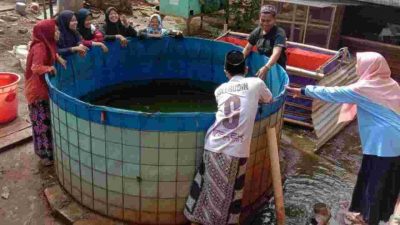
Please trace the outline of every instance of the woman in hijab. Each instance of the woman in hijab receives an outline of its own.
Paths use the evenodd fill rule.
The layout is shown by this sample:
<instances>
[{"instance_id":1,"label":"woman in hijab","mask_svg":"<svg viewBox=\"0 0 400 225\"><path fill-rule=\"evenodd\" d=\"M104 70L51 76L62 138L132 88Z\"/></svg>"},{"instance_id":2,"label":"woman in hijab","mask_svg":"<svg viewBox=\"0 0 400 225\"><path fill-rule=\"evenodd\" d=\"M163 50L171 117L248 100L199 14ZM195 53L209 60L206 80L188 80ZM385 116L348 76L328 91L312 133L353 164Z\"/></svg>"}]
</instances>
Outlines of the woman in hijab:
<instances>
[{"instance_id":1,"label":"woman in hijab","mask_svg":"<svg viewBox=\"0 0 400 225\"><path fill-rule=\"evenodd\" d=\"M59 38L59 33L54 20L43 20L36 24L33 29L32 40L27 60L25 76L25 94L28 104L30 118L32 123L34 147L35 152L41 159L41 163L44 165L51 165L53 160L53 151L52 138L50 126L50 113L49 104L48 87L45 81L45 73L56 74L56 69L53 65L57 59L56 42Z\"/></svg>"},{"instance_id":2,"label":"woman in hijab","mask_svg":"<svg viewBox=\"0 0 400 225\"><path fill-rule=\"evenodd\" d=\"M77 15L78 23L78 30L82 38L82 43L87 47L97 46L101 47L104 52L108 52L108 48L106 46L103 42L104 41L104 37L102 33L91 23L92 15L90 11L87 9L83 8L78 11Z\"/></svg>"},{"instance_id":3,"label":"woman in hijab","mask_svg":"<svg viewBox=\"0 0 400 225\"><path fill-rule=\"evenodd\" d=\"M150 38L160 38L164 36L170 35L176 37L182 37L182 32L178 31L170 31L166 29L163 28L162 20L160 15L158 14L154 14L150 16L150 19L147 28L143 29L138 33L141 38L145 37Z\"/></svg>"},{"instance_id":4,"label":"woman in hijab","mask_svg":"<svg viewBox=\"0 0 400 225\"><path fill-rule=\"evenodd\" d=\"M101 30L105 37L105 40L118 40L120 41L122 46L126 46L128 42L127 38L125 37L136 37L137 33L135 29L130 25L125 15L123 15L120 17L115 7L110 7L106 10L105 15L105 23Z\"/></svg>"},{"instance_id":5,"label":"woman in hijab","mask_svg":"<svg viewBox=\"0 0 400 225\"><path fill-rule=\"evenodd\" d=\"M303 88L286 88L296 96L303 94L310 97L333 103L344 103L337 123L351 120L357 115L363 152L362 162L353 193L350 208L345 218L356 224L378 225L380 221L388 221L393 212L400 189L400 85L391 78L391 71L385 59L379 53L371 52L357 53L357 64L356 69L359 79L356 83L347 86L337 87L307 86Z\"/></svg>"},{"instance_id":6,"label":"woman in hijab","mask_svg":"<svg viewBox=\"0 0 400 225\"><path fill-rule=\"evenodd\" d=\"M77 53L82 56L86 54L88 48L81 43L80 35L77 30L77 20L73 11L67 10L63 10L57 18L57 24L60 31L60 38L57 43L58 53L62 56L67 56L72 54Z\"/></svg>"}]
</instances>

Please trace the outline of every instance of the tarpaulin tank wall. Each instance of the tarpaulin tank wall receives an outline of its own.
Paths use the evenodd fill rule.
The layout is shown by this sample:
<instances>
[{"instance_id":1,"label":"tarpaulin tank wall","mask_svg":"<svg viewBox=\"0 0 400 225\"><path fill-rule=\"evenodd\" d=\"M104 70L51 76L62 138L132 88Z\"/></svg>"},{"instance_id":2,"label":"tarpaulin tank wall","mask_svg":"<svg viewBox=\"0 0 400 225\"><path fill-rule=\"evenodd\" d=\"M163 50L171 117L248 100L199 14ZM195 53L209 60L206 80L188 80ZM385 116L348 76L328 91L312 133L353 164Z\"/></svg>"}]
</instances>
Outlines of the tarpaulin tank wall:
<instances>
[{"instance_id":1,"label":"tarpaulin tank wall","mask_svg":"<svg viewBox=\"0 0 400 225\"><path fill-rule=\"evenodd\" d=\"M68 58L68 66L66 70L57 65L57 76L47 78L50 89L52 120L55 148L55 161L57 176L62 187L80 203L93 210L108 216L140 224L182 224L186 222L183 213L184 206L196 168L202 157L205 133L214 120L214 113L146 113L93 105L79 100L83 95L110 85L130 81L147 81L166 78L211 81L218 84L227 81L223 71L224 56L229 50L241 48L231 44L195 38L174 39L165 38L161 40L143 40L131 39L127 48L121 48L119 43L108 43L111 52L103 54L100 49L91 49L84 58L75 55ZM261 106L255 124L245 185L243 220L263 202L271 184L266 133L266 126L275 126L279 137L281 132L284 97L284 86L289 83L287 75L281 67L276 66L271 69L266 82L274 96L274 103ZM251 76L266 62L267 58L255 55L249 58L248 64Z\"/></svg>"}]
</instances>

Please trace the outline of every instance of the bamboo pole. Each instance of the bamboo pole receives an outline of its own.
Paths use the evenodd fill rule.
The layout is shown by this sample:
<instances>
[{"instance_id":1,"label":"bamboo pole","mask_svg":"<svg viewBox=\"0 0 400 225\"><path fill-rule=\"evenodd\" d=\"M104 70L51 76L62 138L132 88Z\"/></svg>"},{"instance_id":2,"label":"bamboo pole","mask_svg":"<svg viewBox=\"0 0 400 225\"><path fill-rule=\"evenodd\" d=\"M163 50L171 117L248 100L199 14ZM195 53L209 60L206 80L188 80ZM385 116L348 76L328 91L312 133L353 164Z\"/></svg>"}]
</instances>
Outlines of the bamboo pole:
<instances>
[{"instance_id":1,"label":"bamboo pole","mask_svg":"<svg viewBox=\"0 0 400 225\"><path fill-rule=\"evenodd\" d=\"M285 211L283 197L283 193L281 175L280 165L279 161L278 146L275 127L267 127L266 129L268 140L269 153L270 157L273 186L275 201L275 205L277 221L277 225L285 225Z\"/></svg>"}]
</instances>

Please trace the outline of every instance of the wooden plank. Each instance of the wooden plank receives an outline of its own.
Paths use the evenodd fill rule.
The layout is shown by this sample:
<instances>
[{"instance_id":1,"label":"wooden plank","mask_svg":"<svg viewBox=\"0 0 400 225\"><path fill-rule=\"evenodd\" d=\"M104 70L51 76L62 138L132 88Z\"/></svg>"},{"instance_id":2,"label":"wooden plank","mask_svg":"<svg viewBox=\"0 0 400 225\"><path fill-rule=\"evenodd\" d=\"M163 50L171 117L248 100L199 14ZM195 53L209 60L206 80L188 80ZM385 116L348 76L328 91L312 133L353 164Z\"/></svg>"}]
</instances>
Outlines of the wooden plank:
<instances>
[{"instance_id":1,"label":"wooden plank","mask_svg":"<svg viewBox=\"0 0 400 225\"><path fill-rule=\"evenodd\" d=\"M318 80L320 80L324 78L324 74L313 71L307 70L300 68L287 65L287 70L288 74L292 75L296 75L299 76L313 79Z\"/></svg>"},{"instance_id":2,"label":"wooden plank","mask_svg":"<svg viewBox=\"0 0 400 225\"><path fill-rule=\"evenodd\" d=\"M24 129L31 127L31 124L20 117L17 118L17 119L7 124L1 125L0 126L0 139L4 137L12 134Z\"/></svg>"},{"instance_id":3,"label":"wooden plank","mask_svg":"<svg viewBox=\"0 0 400 225\"><path fill-rule=\"evenodd\" d=\"M333 6L333 12L331 14L331 18L329 27L329 31L327 37L327 43L325 47L328 48L329 48L332 34L333 30L333 28L335 20L337 6Z\"/></svg>"},{"instance_id":4,"label":"wooden plank","mask_svg":"<svg viewBox=\"0 0 400 225\"><path fill-rule=\"evenodd\" d=\"M286 105L295 107L307 110L310 110L311 112L312 108L311 107L307 107L303 105L298 104L286 101L285 103Z\"/></svg>"},{"instance_id":5,"label":"wooden plank","mask_svg":"<svg viewBox=\"0 0 400 225\"><path fill-rule=\"evenodd\" d=\"M309 128L313 129L313 125L309 123L302 122L300 121L287 118L284 118L284 121L288 123L294 124L307 127L308 128Z\"/></svg>"},{"instance_id":6,"label":"wooden plank","mask_svg":"<svg viewBox=\"0 0 400 225\"><path fill-rule=\"evenodd\" d=\"M10 135L0 138L0 153L10 149L24 142L29 141L31 140L32 136L32 132L31 128L26 128Z\"/></svg>"},{"instance_id":7,"label":"wooden plank","mask_svg":"<svg viewBox=\"0 0 400 225\"><path fill-rule=\"evenodd\" d=\"M330 36L331 42L330 46L328 47L331 49L337 49L340 39L340 34L342 26L343 20L344 15L346 6L342 5L337 5L336 8L336 12L335 19L333 27L332 35Z\"/></svg>"}]
</instances>

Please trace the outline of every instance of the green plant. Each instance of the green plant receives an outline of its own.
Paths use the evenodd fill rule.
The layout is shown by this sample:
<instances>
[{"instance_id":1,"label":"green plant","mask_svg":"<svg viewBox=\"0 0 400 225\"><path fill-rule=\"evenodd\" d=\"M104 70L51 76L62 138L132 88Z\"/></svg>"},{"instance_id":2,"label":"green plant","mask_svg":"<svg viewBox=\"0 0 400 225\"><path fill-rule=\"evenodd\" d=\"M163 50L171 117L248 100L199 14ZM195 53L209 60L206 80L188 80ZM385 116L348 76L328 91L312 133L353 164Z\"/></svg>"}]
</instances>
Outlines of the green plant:
<instances>
[{"instance_id":1,"label":"green plant","mask_svg":"<svg viewBox=\"0 0 400 225\"><path fill-rule=\"evenodd\" d=\"M230 22L229 24L232 29L237 31L248 32L254 29L255 22L258 17L259 12L260 8L260 0L229 0L230 4L225 4L225 9L227 13L227 19L228 17Z\"/></svg>"}]
</instances>

